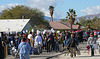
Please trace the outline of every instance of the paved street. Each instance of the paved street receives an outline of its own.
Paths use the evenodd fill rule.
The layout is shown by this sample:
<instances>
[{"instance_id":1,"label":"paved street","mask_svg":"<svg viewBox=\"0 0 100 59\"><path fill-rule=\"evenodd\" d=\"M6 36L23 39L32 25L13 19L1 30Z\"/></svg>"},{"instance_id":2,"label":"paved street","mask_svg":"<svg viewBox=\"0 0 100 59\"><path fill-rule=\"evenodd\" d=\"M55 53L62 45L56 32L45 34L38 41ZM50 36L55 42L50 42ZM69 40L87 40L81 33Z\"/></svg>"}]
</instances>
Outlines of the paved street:
<instances>
[{"instance_id":1,"label":"paved street","mask_svg":"<svg viewBox=\"0 0 100 59\"><path fill-rule=\"evenodd\" d=\"M98 52L94 54L96 55L92 57L91 57L89 52L89 56L88 53L84 52L86 51L81 51L81 55L77 55L77 56L72 58L68 55L65 56L65 54L63 54L57 57L51 58L54 59L100 59L100 54Z\"/></svg>"},{"instance_id":2,"label":"paved street","mask_svg":"<svg viewBox=\"0 0 100 59\"><path fill-rule=\"evenodd\" d=\"M30 59L45 59L49 57L54 56L61 54L60 52L56 53L57 52L52 52L48 53L46 52L41 53L43 54L37 55L30 55ZM10 55L5 59L14 59L14 57Z\"/></svg>"},{"instance_id":3,"label":"paved street","mask_svg":"<svg viewBox=\"0 0 100 59\"><path fill-rule=\"evenodd\" d=\"M41 53L43 54L37 55L30 55L30 59L48 59L46 58L51 59L100 59L100 53L99 55L98 50L96 50L95 55L96 56L91 57L90 54L91 56L90 52L88 55L86 48L86 43L82 43L78 46L81 48L81 55L77 55L77 57L75 57L71 58L70 55L67 55L65 56L64 52L57 52L59 53L53 52L48 53L46 52ZM16 59L10 55L5 59Z\"/></svg>"}]
</instances>

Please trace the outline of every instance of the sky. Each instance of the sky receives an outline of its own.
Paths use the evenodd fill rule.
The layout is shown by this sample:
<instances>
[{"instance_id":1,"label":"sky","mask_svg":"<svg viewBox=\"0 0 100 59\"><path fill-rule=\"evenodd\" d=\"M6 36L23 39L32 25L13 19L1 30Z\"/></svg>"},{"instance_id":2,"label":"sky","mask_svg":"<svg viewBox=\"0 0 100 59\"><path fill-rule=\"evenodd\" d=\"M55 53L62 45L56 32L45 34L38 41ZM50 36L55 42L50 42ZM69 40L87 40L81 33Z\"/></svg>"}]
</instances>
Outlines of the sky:
<instances>
[{"instance_id":1,"label":"sky","mask_svg":"<svg viewBox=\"0 0 100 59\"><path fill-rule=\"evenodd\" d=\"M9 8L19 5L25 5L32 8L36 8L39 9L45 13L45 17L46 16L50 17L49 10L48 11L49 6L52 6L50 5L54 6L54 13L53 17L59 19L66 18L68 10L70 9L74 9L76 11L77 17L83 16L87 15L96 14L100 13L100 0L0 0L0 12L3 12L1 11L7 8Z\"/></svg>"}]
</instances>

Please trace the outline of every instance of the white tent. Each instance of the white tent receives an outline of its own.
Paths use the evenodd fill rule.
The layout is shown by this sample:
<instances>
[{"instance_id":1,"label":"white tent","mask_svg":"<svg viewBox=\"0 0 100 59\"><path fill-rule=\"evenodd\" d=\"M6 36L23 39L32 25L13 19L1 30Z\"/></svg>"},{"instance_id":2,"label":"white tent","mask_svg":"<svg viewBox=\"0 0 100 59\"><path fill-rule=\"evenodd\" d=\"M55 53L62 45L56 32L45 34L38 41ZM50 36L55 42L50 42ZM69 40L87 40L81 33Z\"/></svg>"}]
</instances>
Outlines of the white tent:
<instances>
[{"instance_id":1,"label":"white tent","mask_svg":"<svg viewBox=\"0 0 100 59\"><path fill-rule=\"evenodd\" d=\"M31 27L32 27L29 22L30 19L0 19L0 32L17 32L15 31L20 32L24 30L25 31L29 29Z\"/></svg>"}]
</instances>

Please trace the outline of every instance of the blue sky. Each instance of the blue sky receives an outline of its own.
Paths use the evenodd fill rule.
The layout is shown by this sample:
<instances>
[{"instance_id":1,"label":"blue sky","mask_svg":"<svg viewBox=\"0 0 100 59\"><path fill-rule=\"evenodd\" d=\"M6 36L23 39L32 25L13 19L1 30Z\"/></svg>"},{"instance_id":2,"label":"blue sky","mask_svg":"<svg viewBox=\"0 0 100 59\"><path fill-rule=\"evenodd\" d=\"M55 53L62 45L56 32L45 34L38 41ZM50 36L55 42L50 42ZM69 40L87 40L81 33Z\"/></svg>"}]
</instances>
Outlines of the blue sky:
<instances>
[{"instance_id":1,"label":"blue sky","mask_svg":"<svg viewBox=\"0 0 100 59\"><path fill-rule=\"evenodd\" d=\"M85 14L80 11L89 7L93 7L100 6L100 0L63 0L63 3L58 5L58 8L56 9L60 9L58 10L63 11L63 14L66 15L64 12L68 11L69 8L75 9L78 17L80 16L84 16Z\"/></svg>"},{"instance_id":2,"label":"blue sky","mask_svg":"<svg viewBox=\"0 0 100 59\"><path fill-rule=\"evenodd\" d=\"M26 5L32 8L37 8L44 12L46 16L47 16L51 17L50 16L48 8L51 4L52 5L55 7L54 13L54 17L57 18L65 18L67 14L66 13L70 7L70 9L75 9L77 14L77 18L78 17L86 15L95 14L100 13L100 0L0 0L0 12L6 8L9 8L13 6L20 5Z\"/></svg>"}]
</instances>

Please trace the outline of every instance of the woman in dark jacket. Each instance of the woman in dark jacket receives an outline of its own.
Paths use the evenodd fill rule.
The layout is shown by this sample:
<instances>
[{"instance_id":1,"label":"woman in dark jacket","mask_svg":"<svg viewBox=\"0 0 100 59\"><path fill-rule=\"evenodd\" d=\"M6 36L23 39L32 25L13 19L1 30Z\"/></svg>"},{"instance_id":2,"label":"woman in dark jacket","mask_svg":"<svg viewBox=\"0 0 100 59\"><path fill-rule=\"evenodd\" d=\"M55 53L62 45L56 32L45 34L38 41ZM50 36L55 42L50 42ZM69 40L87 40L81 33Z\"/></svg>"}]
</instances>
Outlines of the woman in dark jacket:
<instances>
[{"instance_id":1,"label":"woman in dark jacket","mask_svg":"<svg viewBox=\"0 0 100 59\"><path fill-rule=\"evenodd\" d=\"M46 34L46 39L45 37L46 41L47 47L46 45L47 49L47 52L50 52L50 48L51 40L49 34Z\"/></svg>"},{"instance_id":2,"label":"woman in dark jacket","mask_svg":"<svg viewBox=\"0 0 100 59\"><path fill-rule=\"evenodd\" d=\"M76 58L76 52L77 44L76 37L75 39L73 34L71 34L71 38L69 38L68 47L70 51L71 55L69 56L73 57L73 54Z\"/></svg>"},{"instance_id":3,"label":"woman in dark jacket","mask_svg":"<svg viewBox=\"0 0 100 59\"><path fill-rule=\"evenodd\" d=\"M1 38L0 36L0 59L4 59L3 54L4 53L3 50Z\"/></svg>"}]
</instances>

